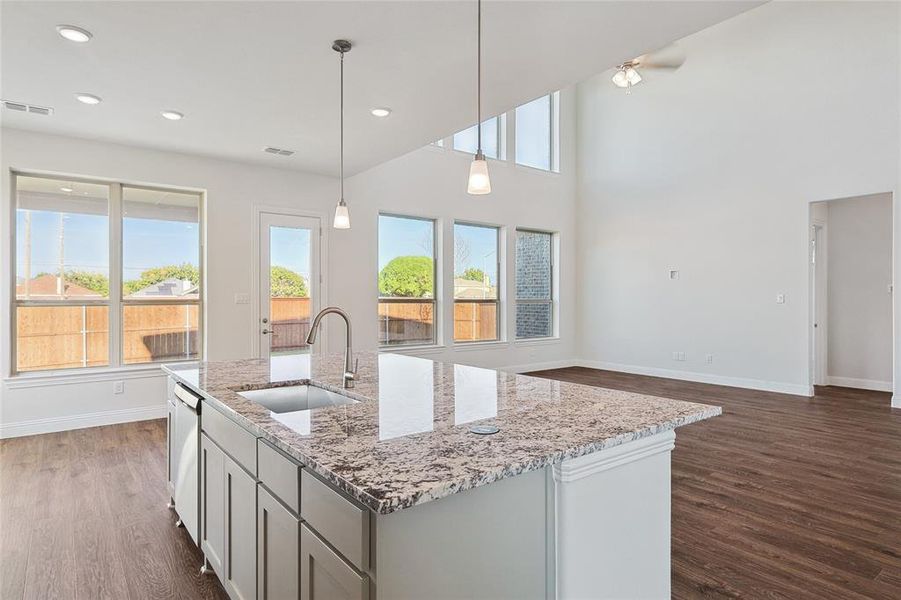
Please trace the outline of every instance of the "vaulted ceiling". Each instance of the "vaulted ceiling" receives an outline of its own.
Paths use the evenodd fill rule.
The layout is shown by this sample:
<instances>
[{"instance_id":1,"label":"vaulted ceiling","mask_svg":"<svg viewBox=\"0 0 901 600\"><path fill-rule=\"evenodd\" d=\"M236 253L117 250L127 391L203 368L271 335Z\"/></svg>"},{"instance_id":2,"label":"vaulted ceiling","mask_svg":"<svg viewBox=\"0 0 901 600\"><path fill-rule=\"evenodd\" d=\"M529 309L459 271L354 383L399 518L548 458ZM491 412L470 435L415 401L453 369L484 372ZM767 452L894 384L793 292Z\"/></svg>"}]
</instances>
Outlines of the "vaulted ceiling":
<instances>
[{"instance_id":1,"label":"vaulted ceiling","mask_svg":"<svg viewBox=\"0 0 901 600\"><path fill-rule=\"evenodd\" d=\"M65 134L328 174L336 173L338 145L338 56L330 47L335 38L351 39L355 48L346 56L346 170L350 173L361 171L475 123L475 1L259 2L60 2L6 1L2 2L2 98L55 108L51 117L2 110L3 126ZM540 95L568 85L761 4L757 1L716 2L486 1L483 6L484 115L497 114ZM91 42L79 45L60 38L55 29L58 24L75 24L94 33ZM92 107L74 100L78 92L94 93L104 101ZM159 116L162 109L174 109L187 115L182 121L168 121ZM288 158L261 152L267 145L296 151ZM368 110L385 105L394 111L388 118L374 118Z\"/></svg>"}]
</instances>

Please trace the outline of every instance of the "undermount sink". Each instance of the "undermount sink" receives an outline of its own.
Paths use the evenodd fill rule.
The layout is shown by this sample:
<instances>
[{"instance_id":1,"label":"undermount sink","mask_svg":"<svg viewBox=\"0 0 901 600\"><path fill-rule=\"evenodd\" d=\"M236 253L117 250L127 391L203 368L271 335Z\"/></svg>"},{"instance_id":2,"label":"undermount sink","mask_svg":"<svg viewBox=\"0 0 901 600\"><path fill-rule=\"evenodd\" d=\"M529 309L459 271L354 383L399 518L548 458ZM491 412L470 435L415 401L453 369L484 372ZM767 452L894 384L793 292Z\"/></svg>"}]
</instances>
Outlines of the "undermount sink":
<instances>
[{"instance_id":1,"label":"undermount sink","mask_svg":"<svg viewBox=\"0 0 901 600\"><path fill-rule=\"evenodd\" d=\"M357 403L355 399L317 387L309 385L297 385L295 386L286 386L238 392L239 395L260 405L275 413L286 413L326 407L331 407Z\"/></svg>"}]
</instances>

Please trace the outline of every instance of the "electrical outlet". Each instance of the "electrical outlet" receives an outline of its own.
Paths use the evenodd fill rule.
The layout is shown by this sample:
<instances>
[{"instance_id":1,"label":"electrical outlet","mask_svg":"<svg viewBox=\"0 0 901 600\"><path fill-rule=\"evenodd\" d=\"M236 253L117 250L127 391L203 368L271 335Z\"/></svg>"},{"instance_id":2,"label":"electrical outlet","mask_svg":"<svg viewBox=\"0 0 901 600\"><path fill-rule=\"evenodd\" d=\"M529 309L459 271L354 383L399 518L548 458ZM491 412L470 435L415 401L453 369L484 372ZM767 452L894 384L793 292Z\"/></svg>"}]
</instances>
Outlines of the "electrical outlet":
<instances>
[{"instance_id":1,"label":"electrical outlet","mask_svg":"<svg viewBox=\"0 0 901 600\"><path fill-rule=\"evenodd\" d=\"M672 355L672 360L677 361L685 361L685 353L683 352L673 352Z\"/></svg>"},{"instance_id":2,"label":"electrical outlet","mask_svg":"<svg viewBox=\"0 0 901 600\"><path fill-rule=\"evenodd\" d=\"M713 362L713 355L711 354L706 354L705 358L705 362L708 364L712 364Z\"/></svg>"},{"instance_id":3,"label":"electrical outlet","mask_svg":"<svg viewBox=\"0 0 901 600\"><path fill-rule=\"evenodd\" d=\"M124 381L118 381L114 382L114 394L123 394L124 392Z\"/></svg>"},{"instance_id":4,"label":"electrical outlet","mask_svg":"<svg viewBox=\"0 0 901 600\"><path fill-rule=\"evenodd\" d=\"M679 352L679 356L678 360L681 361L685 361L685 353L683 352Z\"/></svg>"},{"instance_id":5,"label":"electrical outlet","mask_svg":"<svg viewBox=\"0 0 901 600\"><path fill-rule=\"evenodd\" d=\"M779 304L785 304L785 294L777 294L776 299L776 303Z\"/></svg>"}]
</instances>

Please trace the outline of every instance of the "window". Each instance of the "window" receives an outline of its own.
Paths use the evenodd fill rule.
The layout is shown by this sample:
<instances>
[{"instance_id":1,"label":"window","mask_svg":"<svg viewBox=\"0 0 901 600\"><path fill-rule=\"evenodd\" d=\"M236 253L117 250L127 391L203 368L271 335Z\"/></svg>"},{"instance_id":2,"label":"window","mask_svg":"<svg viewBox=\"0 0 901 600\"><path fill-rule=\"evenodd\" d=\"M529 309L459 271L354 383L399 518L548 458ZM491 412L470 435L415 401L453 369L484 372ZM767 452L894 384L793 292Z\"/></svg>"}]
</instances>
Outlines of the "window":
<instances>
[{"instance_id":1,"label":"window","mask_svg":"<svg viewBox=\"0 0 901 600\"><path fill-rule=\"evenodd\" d=\"M515 266L516 296L516 339L550 337L554 334L553 325L554 314L553 279L553 234L544 232L525 230L516 230L516 262Z\"/></svg>"},{"instance_id":2,"label":"window","mask_svg":"<svg viewBox=\"0 0 901 600\"><path fill-rule=\"evenodd\" d=\"M499 340L499 252L499 227L459 223L454 224L454 340L459 342Z\"/></svg>"},{"instance_id":3,"label":"window","mask_svg":"<svg viewBox=\"0 0 901 600\"><path fill-rule=\"evenodd\" d=\"M193 194L122 186L122 243L123 363L128 364L149 362L194 359L198 357L198 330L200 311L200 272L199 195Z\"/></svg>"},{"instance_id":4,"label":"window","mask_svg":"<svg viewBox=\"0 0 901 600\"><path fill-rule=\"evenodd\" d=\"M557 155L556 109L559 91L536 99L515 109L515 159L517 164L549 171L558 171Z\"/></svg>"},{"instance_id":5,"label":"window","mask_svg":"<svg viewBox=\"0 0 901 600\"><path fill-rule=\"evenodd\" d=\"M16 290L13 323L15 346L12 369L14 373L34 371L111 366L154 361L196 359L200 353L200 245L199 194L131 188L115 183L78 181L14 174L16 206L15 253Z\"/></svg>"},{"instance_id":6,"label":"window","mask_svg":"<svg viewBox=\"0 0 901 600\"><path fill-rule=\"evenodd\" d=\"M379 342L382 346L417 345L436 343L436 298L435 221L427 219L381 214L379 218L378 241L378 280L379 300L378 304Z\"/></svg>"},{"instance_id":7,"label":"window","mask_svg":"<svg viewBox=\"0 0 901 600\"><path fill-rule=\"evenodd\" d=\"M503 115L482 121L482 149L485 156L489 158L498 159L502 157L503 124L504 120ZM453 135L453 149L473 154L477 151L478 140L477 127L475 125Z\"/></svg>"}]
</instances>

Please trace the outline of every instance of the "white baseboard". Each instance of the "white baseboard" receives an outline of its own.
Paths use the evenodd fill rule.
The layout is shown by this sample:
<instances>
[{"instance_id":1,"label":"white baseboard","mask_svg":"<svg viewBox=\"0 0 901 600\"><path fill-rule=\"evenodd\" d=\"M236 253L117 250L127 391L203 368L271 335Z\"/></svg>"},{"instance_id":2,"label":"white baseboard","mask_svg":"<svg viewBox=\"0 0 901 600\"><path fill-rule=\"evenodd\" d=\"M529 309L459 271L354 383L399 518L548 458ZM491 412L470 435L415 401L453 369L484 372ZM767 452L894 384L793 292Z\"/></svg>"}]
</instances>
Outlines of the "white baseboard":
<instances>
[{"instance_id":1,"label":"white baseboard","mask_svg":"<svg viewBox=\"0 0 901 600\"><path fill-rule=\"evenodd\" d=\"M528 372L569 367L577 364L579 362L569 359L561 360L524 364L503 367L499 367L496 369L503 371L515 373L524 373Z\"/></svg>"},{"instance_id":2,"label":"white baseboard","mask_svg":"<svg viewBox=\"0 0 901 600\"><path fill-rule=\"evenodd\" d=\"M892 408L896 408L901 409L901 395L897 394L893 394L892 398L891 403Z\"/></svg>"},{"instance_id":3,"label":"white baseboard","mask_svg":"<svg viewBox=\"0 0 901 600\"><path fill-rule=\"evenodd\" d=\"M814 396L813 386L805 384L799 384L717 375L712 374L642 366L620 364L601 361L579 360L577 364L583 367L673 379L718 385L788 394L807 397Z\"/></svg>"},{"instance_id":4,"label":"white baseboard","mask_svg":"<svg viewBox=\"0 0 901 600\"><path fill-rule=\"evenodd\" d=\"M893 386L891 381L884 381L832 376L826 376L827 385L834 386L860 389L876 391L889 392L893 392Z\"/></svg>"},{"instance_id":5,"label":"white baseboard","mask_svg":"<svg viewBox=\"0 0 901 600\"><path fill-rule=\"evenodd\" d=\"M71 430L106 425L152 419L165 418L167 414L166 404L163 402L158 405L66 416L7 423L0 424L0 439Z\"/></svg>"}]
</instances>

